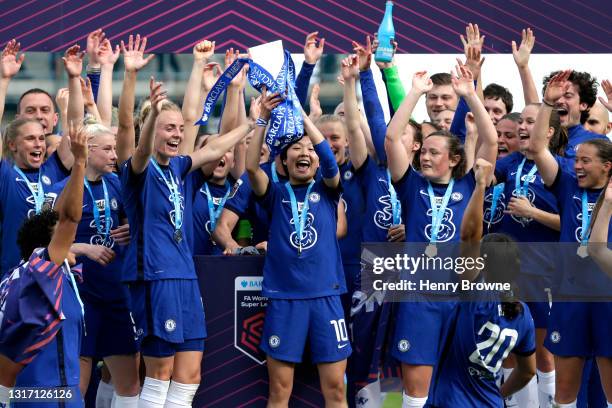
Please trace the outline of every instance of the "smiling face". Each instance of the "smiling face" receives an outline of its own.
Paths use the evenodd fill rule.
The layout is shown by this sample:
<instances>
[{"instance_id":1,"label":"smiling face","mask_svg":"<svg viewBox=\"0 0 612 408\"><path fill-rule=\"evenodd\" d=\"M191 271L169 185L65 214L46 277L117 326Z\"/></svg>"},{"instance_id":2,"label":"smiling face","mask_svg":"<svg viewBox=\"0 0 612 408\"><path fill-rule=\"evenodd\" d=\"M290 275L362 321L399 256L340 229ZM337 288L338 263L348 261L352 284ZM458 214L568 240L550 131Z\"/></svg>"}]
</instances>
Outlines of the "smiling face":
<instances>
[{"instance_id":1,"label":"smiling face","mask_svg":"<svg viewBox=\"0 0 612 408\"><path fill-rule=\"evenodd\" d=\"M587 103L580 103L579 90L578 85L572 83L570 86L568 91L556 102L555 106L560 118L562 126L569 127L580 124L581 112L585 111L588 107Z\"/></svg>"},{"instance_id":2,"label":"smiling face","mask_svg":"<svg viewBox=\"0 0 612 408\"><path fill-rule=\"evenodd\" d=\"M498 158L503 158L511 153L519 150L519 141L517 133L517 124L509 119L504 119L499 121L496 127L497 132L498 136Z\"/></svg>"},{"instance_id":3,"label":"smiling face","mask_svg":"<svg viewBox=\"0 0 612 408\"><path fill-rule=\"evenodd\" d=\"M344 164L347 160L347 150L348 144L345 126L341 121L335 120L329 120L317 124L317 127L328 142L338 165Z\"/></svg>"},{"instance_id":4,"label":"smiling face","mask_svg":"<svg viewBox=\"0 0 612 408\"><path fill-rule=\"evenodd\" d=\"M303 138L289 146L287 150L287 155L283 162L283 164L287 167L291 183L306 183L313 179L319 166L319 159L315 152L314 147L310 139L306 135Z\"/></svg>"},{"instance_id":5,"label":"smiling face","mask_svg":"<svg viewBox=\"0 0 612 408\"><path fill-rule=\"evenodd\" d=\"M451 85L434 85L432 89L426 94L426 109L430 118L434 123L440 113L446 110L454 110L456 107L458 102L458 98Z\"/></svg>"},{"instance_id":6,"label":"smiling face","mask_svg":"<svg viewBox=\"0 0 612 408\"><path fill-rule=\"evenodd\" d=\"M451 126L455 112L455 111L448 109L441 111L437 116L437 118L433 120L433 123L440 127L440 129L448 131L450 131Z\"/></svg>"},{"instance_id":7,"label":"smiling face","mask_svg":"<svg viewBox=\"0 0 612 408\"><path fill-rule=\"evenodd\" d=\"M88 161L88 165L93 170L102 175L112 173L116 168L117 163L116 144L115 136L110 133L101 133L92 137L88 140L89 150Z\"/></svg>"},{"instance_id":8,"label":"smiling face","mask_svg":"<svg viewBox=\"0 0 612 408\"><path fill-rule=\"evenodd\" d=\"M224 182L234 164L234 154L233 149L228 150L219 161L216 168L214 169L212 177L212 181L220 184Z\"/></svg>"},{"instance_id":9,"label":"smiling face","mask_svg":"<svg viewBox=\"0 0 612 408\"><path fill-rule=\"evenodd\" d=\"M518 125L519 150L524 153L528 150L529 146L529 141L532 134L536 119L538 111L538 105L528 105L522 110Z\"/></svg>"},{"instance_id":10,"label":"smiling face","mask_svg":"<svg viewBox=\"0 0 612 408\"><path fill-rule=\"evenodd\" d=\"M44 156L46 151L45 134L41 124L33 121L28 121L18 128L16 137L12 140L8 141L9 150L12 152L15 163L20 169L38 169L43 163Z\"/></svg>"},{"instance_id":11,"label":"smiling face","mask_svg":"<svg viewBox=\"0 0 612 408\"><path fill-rule=\"evenodd\" d=\"M454 156L450 158L447 138L442 136L437 136L433 135L424 139L422 148L421 149L420 160L421 172L424 177L432 182L445 183L449 181L451 177L453 168L459 163L459 158Z\"/></svg>"},{"instance_id":12,"label":"smiling face","mask_svg":"<svg viewBox=\"0 0 612 408\"><path fill-rule=\"evenodd\" d=\"M184 135L184 123L182 115L180 111L172 110L163 110L156 119L155 126L155 149L160 158L165 159L169 159L178 155L179 151L179 145L183 139Z\"/></svg>"},{"instance_id":13,"label":"smiling face","mask_svg":"<svg viewBox=\"0 0 612 408\"><path fill-rule=\"evenodd\" d=\"M603 186L607 183L608 177L612 163L602 161L598 154L598 149L593 144L584 143L579 145L576 151L576 160L574 166L579 188L598 188Z\"/></svg>"}]
</instances>

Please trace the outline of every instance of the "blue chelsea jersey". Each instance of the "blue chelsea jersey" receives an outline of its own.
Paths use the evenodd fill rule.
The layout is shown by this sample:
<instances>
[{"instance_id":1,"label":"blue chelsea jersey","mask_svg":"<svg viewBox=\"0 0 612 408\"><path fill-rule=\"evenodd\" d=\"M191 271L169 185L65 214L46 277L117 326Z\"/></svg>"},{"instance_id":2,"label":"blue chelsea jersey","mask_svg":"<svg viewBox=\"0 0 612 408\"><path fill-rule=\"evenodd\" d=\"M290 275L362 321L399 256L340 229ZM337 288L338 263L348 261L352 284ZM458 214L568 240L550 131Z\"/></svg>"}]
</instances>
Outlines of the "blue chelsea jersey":
<instances>
[{"instance_id":1,"label":"blue chelsea jersey","mask_svg":"<svg viewBox=\"0 0 612 408\"><path fill-rule=\"evenodd\" d=\"M343 264L348 265L359 265L361 257L361 240L364 211L365 207L364 197L357 179L354 174L354 170L349 160L344 164L339 166L340 176L343 191L340 199L344 202L347 221L347 235L339 241L342 260Z\"/></svg>"},{"instance_id":2,"label":"blue chelsea jersey","mask_svg":"<svg viewBox=\"0 0 612 408\"><path fill-rule=\"evenodd\" d=\"M2 235L1 252L1 266L0 277L7 273L10 268L18 265L21 259L20 252L16 241L17 233L24 220L35 214L35 201L31 191L23 178L14 168L14 162L3 158L0 162L0 212L2 219L1 231ZM39 179L43 190L47 191L51 186L67 177L70 172L64 168L56 152L44 162L39 170L21 170L27 178L27 182L34 191L38 192Z\"/></svg>"},{"instance_id":3,"label":"blue chelsea jersey","mask_svg":"<svg viewBox=\"0 0 612 408\"><path fill-rule=\"evenodd\" d=\"M527 306L522 302L523 312L511 320L503 315L500 301L485 300L478 302L460 302L445 327L445 333L438 363L433 374L428 403L436 407L491 407L500 408L504 406L502 397L496 382L501 370L502 362L511 353L528 356L535 352L535 334L534 323Z\"/></svg>"},{"instance_id":4,"label":"blue chelsea jersey","mask_svg":"<svg viewBox=\"0 0 612 408\"><path fill-rule=\"evenodd\" d=\"M394 223L393 206L389 182L388 172L385 166L377 165L372 158L368 156L362 166L355 171L365 202L364 214L362 230L362 238L363 242L387 242L387 234L389 229ZM401 224L401 205L398 197L396 199L399 222Z\"/></svg>"},{"instance_id":5,"label":"blue chelsea jersey","mask_svg":"<svg viewBox=\"0 0 612 408\"><path fill-rule=\"evenodd\" d=\"M308 202L308 211L301 238L294 227L291 199L285 183L269 183L265 195L258 198L267 211L270 224L267 254L264 267L263 294L271 298L286 299L306 299L341 294L347 291L336 233L337 204L339 199L339 191L328 188L321 179L314 184L308 197L305 197L309 185L292 186L300 215L306 199Z\"/></svg>"},{"instance_id":6,"label":"blue chelsea jersey","mask_svg":"<svg viewBox=\"0 0 612 408\"><path fill-rule=\"evenodd\" d=\"M583 125L579 124L568 128L568 142L566 146L565 153L565 157L574 160L576 155L576 150L579 144L585 141L593 139L603 139L608 140L606 136L599 134L591 132L585 129Z\"/></svg>"},{"instance_id":7,"label":"blue chelsea jersey","mask_svg":"<svg viewBox=\"0 0 612 408\"><path fill-rule=\"evenodd\" d=\"M111 301L128 298L127 289L121 282L123 263L126 247L118 245L110 235L110 231L120 226L122 219L126 218L122 203L120 181L117 175L111 173L103 176L99 181L88 181L91 189L91 196L86 187L84 191L82 217L77 229L75 243L81 243L106 246L115 252L115 258L109 265L103 266L85 256L79 257L76 261L83 264L84 282L78 286L84 298L100 301ZM51 200L54 205L69 179L66 179L54 185L47 194L47 199ZM103 181L107 190L111 219L109 225L109 235L105 235L106 223L105 213L106 206ZM97 206L100 219L98 224L94 216L93 205ZM95 203L91 200L93 195Z\"/></svg>"},{"instance_id":8,"label":"blue chelsea jersey","mask_svg":"<svg viewBox=\"0 0 612 408\"><path fill-rule=\"evenodd\" d=\"M575 173L568 171L560 164L556 179L550 188L557 200L561 221L561 229L560 240L561 244L558 267L561 273L554 275L561 278L559 294L564 295L588 297L609 296L612 290L612 279L603 272L590 257L580 258L576 253L583 236L582 223L582 201L583 193L586 192L586 206L590 218L597 200L604 189L583 189L578 186ZM612 219L609 226L608 243L612 237Z\"/></svg>"},{"instance_id":9,"label":"blue chelsea jersey","mask_svg":"<svg viewBox=\"0 0 612 408\"><path fill-rule=\"evenodd\" d=\"M200 187L196 193L193 204L193 218L194 242L194 255L218 255L222 254L221 248L212 241L213 225L210 218L209 203L209 199L212 200L213 208L213 212L219 216L228 200L236 194L242 184L241 180L235 182L232 177L229 177L224 185L219 185L209 181ZM208 192L206 189L206 184L208 187ZM210 197L207 195L210 191Z\"/></svg>"},{"instance_id":10,"label":"blue chelsea jersey","mask_svg":"<svg viewBox=\"0 0 612 408\"><path fill-rule=\"evenodd\" d=\"M184 181L191 168L192 163L190 156L178 156L171 159L168 166L159 165L164 177L159 174L154 167L153 163L149 163L143 173L135 174L131 167L131 158L122 165L121 178L124 207L129 220L131 235L131 240L127 250L122 274L124 281L174 279L196 279L191 248L184 231L186 220L184 216L185 200ZM170 183L172 178L179 194L180 214L176 214L173 197L166 181ZM177 225L177 219L182 219L182 225Z\"/></svg>"},{"instance_id":11,"label":"blue chelsea jersey","mask_svg":"<svg viewBox=\"0 0 612 408\"><path fill-rule=\"evenodd\" d=\"M432 212L428 189L428 181L410 166L405 175L395 183L397 193L402 205L402 216L406 226L406 242L431 242ZM475 178L472 170L460 179L456 179L440 226L437 239L438 243L458 241L460 236L461 221L475 186ZM435 196L436 202L439 206L448 186L446 185L431 183Z\"/></svg>"},{"instance_id":12,"label":"blue chelsea jersey","mask_svg":"<svg viewBox=\"0 0 612 408\"><path fill-rule=\"evenodd\" d=\"M506 201L506 208L512 197L516 197L521 194L527 198L532 206L549 213L558 214L556 198L546 187L538 171L533 169L536 164L531 160L526 160L521 170L521 179L519 183L520 194L516 188L516 180L519 168L525 157L521 153L515 152L498 161L495 170L496 180L505 183L504 194ZM517 242L559 242L559 232L532 219L507 214L502 220L499 231L509 235ZM526 245L521 247L521 272L535 275L550 276L554 271L555 267L554 262L555 258L552 253L546 253L548 246L540 245L536 247Z\"/></svg>"}]
</instances>

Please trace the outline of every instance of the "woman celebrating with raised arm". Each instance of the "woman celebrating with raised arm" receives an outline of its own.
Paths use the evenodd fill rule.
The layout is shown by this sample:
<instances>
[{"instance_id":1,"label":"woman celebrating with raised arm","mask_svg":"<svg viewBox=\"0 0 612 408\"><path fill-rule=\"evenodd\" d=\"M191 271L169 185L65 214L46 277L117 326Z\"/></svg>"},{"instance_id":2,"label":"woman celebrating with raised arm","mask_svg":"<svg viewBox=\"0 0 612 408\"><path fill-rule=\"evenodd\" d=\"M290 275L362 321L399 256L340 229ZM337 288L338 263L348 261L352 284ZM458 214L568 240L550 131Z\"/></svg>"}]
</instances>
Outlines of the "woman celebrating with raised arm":
<instances>
[{"instance_id":1,"label":"woman celebrating with raised arm","mask_svg":"<svg viewBox=\"0 0 612 408\"><path fill-rule=\"evenodd\" d=\"M252 125L246 124L210 141L206 146L187 156L179 156L179 146L183 136L183 120L180 108L166 100L166 91L151 78L150 87L152 108L143 126L139 143L133 155L122 167L121 176L124 204L129 221L132 238L124 260L123 280L130 283L134 316L138 327L144 331L141 349L146 366L146 376L139 402L142 407L162 407L166 404L190 405L200 382L200 369L205 336L204 313L190 246L185 238L183 225L185 200L184 180L188 173L217 160L252 129Z\"/></svg>"},{"instance_id":2,"label":"woman celebrating with raised arm","mask_svg":"<svg viewBox=\"0 0 612 408\"><path fill-rule=\"evenodd\" d=\"M78 389L79 379L79 349L83 326L83 307L73 273L80 279L81 270L71 269L68 263L74 264L74 255L70 252L82 214L83 185L87 158L86 134L71 124L69 134L74 161L71 176L60 195L55 211L45 210L26 220L18 231L17 238L22 259L29 259L13 271L0 285L0 407L9 402L11 387L52 389L64 387L65 393L57 395L66 407L82 407L83 403ZM57 407L58 401L46 404L39 401L37 407ZM17 398L10 406L19 406Z\"/></svg>"},{"instance_id":3,"label":"woman celebrating with raised arm","mask_svg":"<svg viewBox=\"0 0 612 408\"><path fill-rule=\"evenodd\" d=\"M534 325L528 307L515 298L513 291L496 291L492 290L479 293L466 292L447 324L438 363L433 376L428 406L437 408L448 407L500 407L504 405L503 398L520 390L532 379L535 372L535 344ZM485 267L481 269L474 268L465 272L461 277L466 280L502 283L514 283L520 268L520 256L518 247L506 234L487 234L482 240L484 195L493 169L491 164L481 159L475 163L476 185L464 214L461 228L462 256L476 260L481 259ZM496 384L501 374L502 361L512 352L517 362L517 367L500 387Z\"/></svg>"},{"instance_id":4,"label":"woman celebrating with raised arm","mask_svg":"<svg viewBox=\"0 0 612 408\"><path fill-rule=\"evenodd\" d=\"M261 110L257 128L248 147L246 167L253 191L267 211L270 222L268 249L264 267L263 294L270 299L267 307L261 346L267 357L270 386L268 407L287 407L291 394L295 364L301 362L305 344L309 342L313 363L318 365L322 390L327 407L346 407L344 376L347 357L352 353L339 295L347 292L336 234L336 219L340 188L339 170L334 156L327 142L305 114L304 125L307 136L285 148L280 155L290 179L285 183L273 183L258 164L265 128L271 112L283 99L277 94L267 94L263 88ZM322 178L315 181L315 173L320 166Z\"/></svg>"},{"instance_id":5,"label":"woman celebrating with raised arm","mask_svg":"<svg viewBox=\"0 0 612 408\"><path fill-rule=\"evenodd\" d=\"M385 146L390 174L402 206L402 214L406 227L406 242L429 243L426 252L427 256L437 256L436 243L458 241L461 220L475 184L473 172L465 168L465 154L458 138L450 133L442 131L435 132L424 138L420 157L421 173L417 173L411 166L408 154L402 143L401 136L418 101L433 85L426 72L418 72L413 76L412 88L390 123L386 135ZM442 325L455 306L454 301L437 301L440 297L429 294L415 302L402 302L398 307L397 323L392 354L402 363L402 374L405 390L404 407L423 407L426 401L433 368L437 361ZM453 88L458 95L464 97L473 113L481 141L477 157L495 164L497 152L497 134L489 116L475 92L470 71L463 66L458 66L457 76L453 78Z\"/></svg>"},{"instance_id":6,"label":"woman celebrating with raised arm","mask_svg":"<svg viewBox=\"0 0 612 408\"><path fill-rule=\"evenodd\" d=\"M547 135L550 116L556 102L566 94L572 85L569 79L571 71L567 70L559 73L550 80L545 91L533 131L529 149L545 185L549 187L556 198L560 214L561 229L560 238L561 245L559 259L555 298L573 300L566 302L557 301L553 302L549 318L548 331L544 345L553 353L556 371L555 402L562 407L575 407L585 358L596 356L604 392L610 406L612 399L612 344L609 340L612 336L612 303L596 299L608 297L612 291L612 279L604 274L588 255L587 242L592 211L599 196L606 186L612 171L612 143L602 139L593 139L582 142L576 150L576 160L572 170L564 160L555 157L547 147ZM608 232L607 242L612 237ZM584 299L584 302L576 302L577 299Z\"/></svg>"},{"instance_id":7,"label":"woman celebrating with raised arm","mask_svg":"<svg viewBox=\"0 0 612 408\"><path fill-rule=\"evenodd\" d=\"M115 174L117 158L115 136L110 129L99 124L91 124L84 128L89 152L85 180L85 190L83 198L83 214L72 250L83 265L85 278L79 289L84 303L86 328L81 345L81 393L85 395L90 379L92 359L103 359L113 379L117 407L134 406L138 403L139 384L137 351L138 345L134 337L136 331L132 317L127 286L122 283L121 278L125 246L129 241L129 230L117 228L127 222L122 203L120 180ZM53 186L47 196L53 199L58 196L66 184L66 180Z\"/></svg>"}]
</instances>

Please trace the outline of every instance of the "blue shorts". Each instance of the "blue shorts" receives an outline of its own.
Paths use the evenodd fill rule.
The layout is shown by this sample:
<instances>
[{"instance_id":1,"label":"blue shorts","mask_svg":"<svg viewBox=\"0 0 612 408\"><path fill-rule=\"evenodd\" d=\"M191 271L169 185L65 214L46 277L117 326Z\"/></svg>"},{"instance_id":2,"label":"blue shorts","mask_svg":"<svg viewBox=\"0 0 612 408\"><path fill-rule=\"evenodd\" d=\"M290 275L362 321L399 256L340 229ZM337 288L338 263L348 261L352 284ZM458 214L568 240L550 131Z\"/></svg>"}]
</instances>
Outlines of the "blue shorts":
<instances>
[{"instance_id":1,"label":"blue shorts","mask_svg":"<svg viewBox=\"0 0 612 408\"><path fill-rule=\"evenodd\" d=\"M454 300L433 296L415 295L420 297L419 301L402 301L397 309L395 333L393 337L392 356L403 363L417 365L435 365L438 359L440 344L443 338L444 326L458 303Z\"/></svg>"},{"instance_id":2,"label":"blue shorts","mask_svg":"<svg viewBox=\"0 0 612 408\"><path fill-rule=\"evenodd\" d=\"M155 281L140 281L130 284L132 310L138 332L142 334L141 353L146 356L159 357L167 357L177 351L203 351L203 340L206 336L204 309L197 280L177 279L168 279ZM187 346L191 348L196 347L196 350L176 349L181 344L186 343L190 340L200 340L196 342L189 342ZM152 336L169 344L164 344L147 338ZM160 355L155 354L158 350Z\"/></svg>"},{"instance_id":3,"label":"blue shorts","mask_svg":"<svg viewBox=\"0 0 612 408\"><path fill-rule=\"evenodd\" d=\"M138 344L139 340L135 323L128 302L93 302L83 298L85 314L84 313L85 329L81 342L81 350L80 355L84 357L102 358L107 356L135 354L138 350Z\"/></svg>"},{"instance_id":4,"label":"blue shorts","mask_svg":"<svg viewBox=\"0 0 612 408\"><path fill-rule=\"evenodd\" d=\"M526 302L534 321L535 328L540 329L544 328L545 330L548 326L550 313L550 303L546 302Z\"/></svg>"},{"instance_id":5,"label":"blue shorts","mask_svg":"<svg viewBox=\"0 0 612 408\"><path fill-rule=\"evenodd\" d=\"M352 351L349 340L347 327L339 295L318 298L293 300L269 299L265 315L263 334L260 348L269 356L277 360L295 363L301 362L307 339L310 347L313 364L335 362L347 359Z\"/></svg>"},{"instance_id":6,"label":"blue shorts","mask_svg":"<svg viewBox=\"0 0 612 408\"><path fill-rule=\"evenodd\" d=\"M566 357L612 357L612 319L612 302L554 302L551 309L549 324L544 345L549 351L555 355Z\"/></svg>"}]
</instances>

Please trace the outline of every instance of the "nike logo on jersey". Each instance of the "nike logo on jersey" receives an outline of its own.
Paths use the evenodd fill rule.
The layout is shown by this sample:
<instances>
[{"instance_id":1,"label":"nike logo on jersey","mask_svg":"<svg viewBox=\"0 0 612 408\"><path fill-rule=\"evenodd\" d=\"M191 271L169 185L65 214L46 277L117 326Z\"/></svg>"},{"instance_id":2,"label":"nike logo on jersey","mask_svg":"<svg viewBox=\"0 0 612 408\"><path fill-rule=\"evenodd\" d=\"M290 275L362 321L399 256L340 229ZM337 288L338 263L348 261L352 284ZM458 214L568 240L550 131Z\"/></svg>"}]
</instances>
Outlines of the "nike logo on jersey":
<instances>
[{"instance_id":1,"label":"nike logo on jersey","mask_svg":"<svg viewBox=\"0 0 612 408\"><path fill-rule=\"evenodd\" d=\"M336 346L339 348L337 349L342 349L346 347L347 345L348 347L348 343L346 344Z\"/></svg>"}]
</instances>

